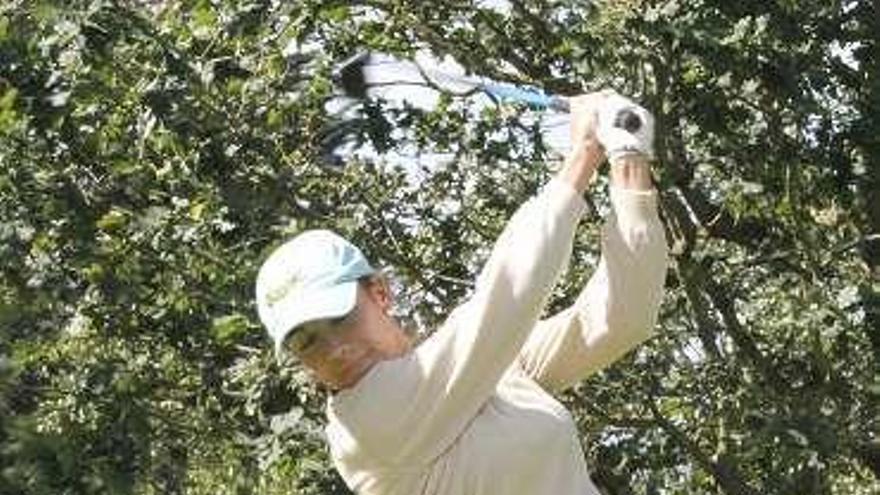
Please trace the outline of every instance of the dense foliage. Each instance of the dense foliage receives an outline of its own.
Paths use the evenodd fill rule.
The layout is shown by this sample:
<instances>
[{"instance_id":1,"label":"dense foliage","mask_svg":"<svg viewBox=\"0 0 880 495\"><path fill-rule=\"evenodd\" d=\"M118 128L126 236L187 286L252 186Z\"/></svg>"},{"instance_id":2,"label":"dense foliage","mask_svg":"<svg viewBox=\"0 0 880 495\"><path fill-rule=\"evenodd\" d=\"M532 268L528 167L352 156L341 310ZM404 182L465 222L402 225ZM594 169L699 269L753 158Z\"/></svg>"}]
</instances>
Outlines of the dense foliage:
<instances>
[{"instance_id":1,"label":"dense foliage","mask_svg":"<svg viewBox=\"0 0 880 495\"><path fill-rule=\"evenodd\" d=\"M567 1L261 0L5 0L0 7L0 401L0 494L157 493L229 494L348 493L328 461L321 438L322 392L311 387L294 365L276 362L255 314L252 287L258 265L272 247L305 228L328 226L352 238L399 281L402 316L427 330L463 295L508 214L549 176L553 158L534 119L523 119L522 107L474 105L471 97L447 94L430 110L375 100L340 114L328 110L333 64L362 48L409 56L420 51L455 59L473 73L569 94L611 86L644 102L658 115L656 178L673 258L658 334L649 344L565 395L575 413L594 476L607 494L880 494L880 0L625 0ZM592 219L579 232L575 259L552 304L556 309L570 300L595 264L598 221ZM340 163L329 153L343 141L374 150ZM601 211L607 201L598 186L594 200Z\"/></svg>"}]
</instances>

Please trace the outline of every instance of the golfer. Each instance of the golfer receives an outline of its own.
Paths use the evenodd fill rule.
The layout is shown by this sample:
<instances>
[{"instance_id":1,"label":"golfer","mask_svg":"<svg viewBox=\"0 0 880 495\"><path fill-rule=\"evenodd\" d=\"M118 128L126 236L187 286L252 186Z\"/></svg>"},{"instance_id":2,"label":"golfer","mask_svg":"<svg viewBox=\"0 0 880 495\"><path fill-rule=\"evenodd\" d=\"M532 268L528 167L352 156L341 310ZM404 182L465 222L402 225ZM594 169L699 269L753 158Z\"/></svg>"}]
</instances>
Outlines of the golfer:
<instances>
[{"instance_id":1,"label":"golfer","mask_svg":"<svg viewBox=\"0 0 880 495\"><path fill-rule=\"evenodd\" d=\"M425 340L416 346L392 315L393 300L388 284L352 244L330 231L307 231L275 249L258 273L256 289L259 313L279 353L292 353L331 392L326 407L326 433L333 462L349 487L360 495L574 495L599 494L591 481L572 417L553 396L621 357L651 334L662 298L667 252L649 172L653 135L653 117L636 103L609 91L571 98L573 145L559 173L515 213L496 242L469 298L450 311L445 321ZM602 260L572 307L543 320L539 318L557 279L569 259L576 226L586 210L582 196L607 153L610 163L610 199L613 211L603 223ZM621 122L636 115L635 127Z\"/></svg>"}]
</instances>

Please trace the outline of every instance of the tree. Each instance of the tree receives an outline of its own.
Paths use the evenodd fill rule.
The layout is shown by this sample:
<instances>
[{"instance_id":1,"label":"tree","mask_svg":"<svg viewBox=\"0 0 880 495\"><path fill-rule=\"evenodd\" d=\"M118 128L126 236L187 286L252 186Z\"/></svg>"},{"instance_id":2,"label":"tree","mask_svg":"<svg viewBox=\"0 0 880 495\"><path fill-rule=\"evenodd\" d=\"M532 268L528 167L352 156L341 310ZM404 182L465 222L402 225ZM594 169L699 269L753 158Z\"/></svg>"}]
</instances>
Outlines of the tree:
<instances>
[{"instance_id":1,"label":"tree","mask_svg":"<svg viewBox=\"0 0 880 495\"><path fill-rule=\"evenodd\" d=\"M394 267L404 313L426 331L472 288L469 283L510 213L548 177L552 153L527 108L473 105L473 98L446 93L432 110L373 99L339 114L328 111L333 65L360 48L409 57L420 51L454 58L472 73L567 94L609 86L643 101L658 117L656 178L673 259L657 337L624 360L564 396L578 420L593 476L607 494L699 493L866 494L880 491L880 323L880 190L878 1L726 2L707 0L565 2L522 0L484 4L458 1L233 1L11 0L0 7L0 213L0 325L0 493L291 493L348 493L327 460L321 437L322 396L288 363L277 364L255 314L252 286L259 263L272 247L305 228L328 226L352 238L380 265ZM597 257L598 221L580 228L573 263L551 305L553 310L571 300ZM377 151L337 163L330 153L345 141ZM600 186L593 200L601 211L608 205Z\"/></svg>"}]
</instances>

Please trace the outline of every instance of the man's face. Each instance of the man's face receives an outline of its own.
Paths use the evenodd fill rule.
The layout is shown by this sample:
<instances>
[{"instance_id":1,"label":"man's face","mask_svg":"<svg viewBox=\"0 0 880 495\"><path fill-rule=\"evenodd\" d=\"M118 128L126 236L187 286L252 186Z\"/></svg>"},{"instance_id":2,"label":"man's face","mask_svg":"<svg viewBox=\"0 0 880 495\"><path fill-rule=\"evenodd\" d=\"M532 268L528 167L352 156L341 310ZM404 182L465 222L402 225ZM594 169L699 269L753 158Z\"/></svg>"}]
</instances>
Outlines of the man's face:
<instances>
[{"instance_id":1,"label":"man's face","mask_svg":"<svg viewBox=\"0 0 880 495\"><path fill-rule=\"evenodd\" d=\"M377 362L399 354L399 339L406 337L387 315L391 302L386 285L380 281L372 281L358 286L357 302L354 309L345 317L305 323L292 334L285 343L286 349L302 362L318 382L334 390L349 388L357 383Z\"/></svg>"}]
</instances>

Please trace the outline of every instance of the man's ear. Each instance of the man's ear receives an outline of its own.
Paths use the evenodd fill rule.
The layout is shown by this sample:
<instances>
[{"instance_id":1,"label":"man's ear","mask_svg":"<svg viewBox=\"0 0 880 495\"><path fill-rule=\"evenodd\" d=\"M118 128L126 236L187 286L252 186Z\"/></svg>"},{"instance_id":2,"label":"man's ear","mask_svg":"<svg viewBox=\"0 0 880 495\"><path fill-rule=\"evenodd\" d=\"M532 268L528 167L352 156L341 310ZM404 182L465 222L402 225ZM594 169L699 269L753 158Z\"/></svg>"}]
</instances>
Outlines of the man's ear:
<instances>
[{"instance_id":1,"label":"man's ear","mask_svg":"<svg viewBox=\"0 0 880 495\"><path fill-rule=\"evenodd\" d=\"M366 285L366 289L371 298L379 305L383 312L389 313L393 306L394 300L388 279L383 275L372 275Z\"/></svg>"}]
</instances>

